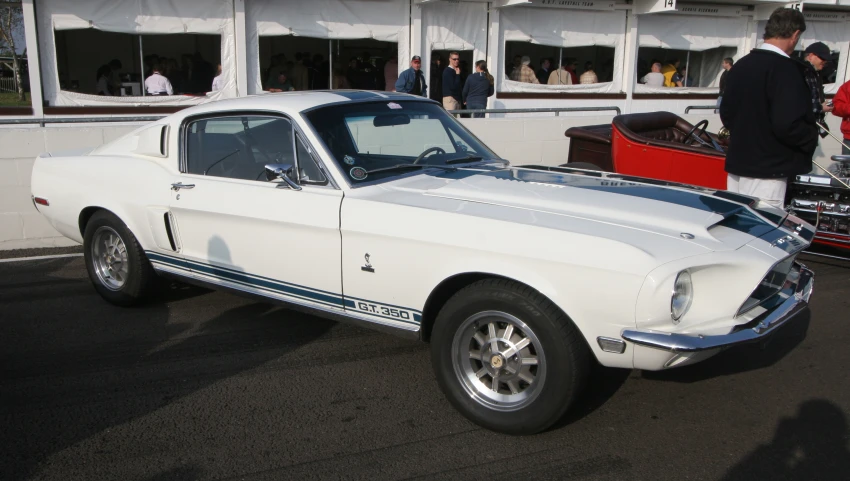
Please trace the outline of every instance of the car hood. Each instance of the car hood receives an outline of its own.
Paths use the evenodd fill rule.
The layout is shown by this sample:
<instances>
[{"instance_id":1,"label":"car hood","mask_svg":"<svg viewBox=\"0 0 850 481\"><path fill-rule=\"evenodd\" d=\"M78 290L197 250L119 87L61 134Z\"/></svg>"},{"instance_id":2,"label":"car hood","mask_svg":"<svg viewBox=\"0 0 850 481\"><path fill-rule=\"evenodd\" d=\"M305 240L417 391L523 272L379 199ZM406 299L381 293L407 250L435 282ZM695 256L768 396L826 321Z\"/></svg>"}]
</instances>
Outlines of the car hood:
<instances>
[{"instance_id":1,"label":"car hood","mask_svg":"<svg viewBox=\"0 0 850 481\"><path fill-rule=\"evenodd\" d=\"M383 188L398 192L418 193L425 199L447 199L491 205L504 211L521 210L563 217L563 230L570 230L569 218L616 225L629 229L636 229L697 244L709 250L733 250L776 228L776 211L773 221L743 203L711 190L664 186L592 175L582 175L524 168L510 168L491 170L469 168L410 177L404 180L383 184ZM510 220L510 215L506 213L505 220Z\"/></svg>"}]
</instances>

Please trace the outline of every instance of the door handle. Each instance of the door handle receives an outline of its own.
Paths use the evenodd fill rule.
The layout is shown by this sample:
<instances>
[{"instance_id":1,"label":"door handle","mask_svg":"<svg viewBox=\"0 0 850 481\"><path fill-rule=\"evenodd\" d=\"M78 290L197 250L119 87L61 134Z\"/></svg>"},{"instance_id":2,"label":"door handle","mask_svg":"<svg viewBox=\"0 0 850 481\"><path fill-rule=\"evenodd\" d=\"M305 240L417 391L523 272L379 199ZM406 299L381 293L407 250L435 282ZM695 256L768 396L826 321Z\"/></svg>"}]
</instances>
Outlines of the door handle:
<instances>
[{"instance_id":1,"label":"door handle","mask_svg":"<svg viewBox=\"0 0 850 481\"><path fill-rule=\"evenodd\" d=\"M193 184L183 184L182 182L178 182L176 183L172 183L171 185L171 189L175 191L179 191L181 189L191 189L195 187L195 185Z\"/></svg>"}]
</instances>

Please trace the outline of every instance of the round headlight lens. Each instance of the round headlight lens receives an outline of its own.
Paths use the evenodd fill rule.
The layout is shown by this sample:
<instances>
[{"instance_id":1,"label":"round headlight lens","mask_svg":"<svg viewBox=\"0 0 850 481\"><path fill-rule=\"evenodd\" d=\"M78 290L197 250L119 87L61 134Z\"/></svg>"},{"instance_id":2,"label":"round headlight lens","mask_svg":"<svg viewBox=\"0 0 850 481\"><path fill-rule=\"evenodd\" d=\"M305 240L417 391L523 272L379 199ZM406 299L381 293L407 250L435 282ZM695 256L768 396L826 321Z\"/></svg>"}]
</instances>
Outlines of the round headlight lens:
<instances>
[{"instance_id":1,"label":"round headlight lens","mask_svg":"<svg viewBox=\"0 0 850 481\"><path fill-rule=\"evenodd\" d=\"M673 293L671 301L671 316L674 321L678 321L690 308L693 296L693 289L691 276L687 270L683 270L677 276L674 285Z\"/></svg>"}]
</instances>

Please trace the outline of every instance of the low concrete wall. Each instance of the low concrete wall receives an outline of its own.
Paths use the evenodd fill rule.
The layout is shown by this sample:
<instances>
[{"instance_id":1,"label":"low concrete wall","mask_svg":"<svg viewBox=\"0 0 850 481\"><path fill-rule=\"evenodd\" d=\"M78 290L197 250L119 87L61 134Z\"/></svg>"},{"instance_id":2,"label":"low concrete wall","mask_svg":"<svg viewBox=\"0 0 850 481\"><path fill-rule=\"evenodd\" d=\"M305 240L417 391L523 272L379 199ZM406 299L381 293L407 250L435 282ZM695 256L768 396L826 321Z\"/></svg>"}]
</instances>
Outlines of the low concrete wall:
<instances>
[{"instance_id":1,"label":"low concrete wall","mask_svg":"<svg viewBox=\"0 0 850 481\"><path fill-rule=\"evenodd\" d=\"M114 139L136 128L140 124L100 124L81 126L59 126L16 128L0 128L0 249L11 249L73 245L72 241L60 236L35 209L31 201L30 180L34 158L42 152L97 146ZM460 119L468 128L499 155L517 165L528 164L558 165L568 162L569 139L564 136L565 129L575 126L610 123L614 113L607 115L579 116L513 117L493 119ZM829 165L829 156L840 153L840 145L832 139L828 138L821 141L814 160L825 166ZM721 123L717 115L696 114L684 116L691 123L704 119L709 119L709 130L716 130ZM832 131L840 134L840 119L831 115L827 120Z\"/></svg>"},{"instance_id":2,"label":"low concrete wall","mask_svg":"<svg viewBox=\"0 0 850 481\"><path fill-rule=\"evenodd\" d=\"M563 133L570 127L586 125L610 124L614 114L588 117L553 117L482 119L461 119L462 123L467 127L482 141L502 157L517 165L528 164L559 165L568 162L569 140Z\"/></svg>"},{"instance_id":3,"label":"low concrete wall","mask_svg":"<svg viewBox=\"0 0 850 481\"><path fill-rule=\"evenodd\" d=\"M0 129L0 249L13 249L39 247L49 247L75 245L73 241L61 236L36 210L31 201L30 180L35 157L44 152L97 146L114 139L134 129L136 125L118 124L79 127L63 126L42 128L30 127Z\"/></svg>"}]
</instances>

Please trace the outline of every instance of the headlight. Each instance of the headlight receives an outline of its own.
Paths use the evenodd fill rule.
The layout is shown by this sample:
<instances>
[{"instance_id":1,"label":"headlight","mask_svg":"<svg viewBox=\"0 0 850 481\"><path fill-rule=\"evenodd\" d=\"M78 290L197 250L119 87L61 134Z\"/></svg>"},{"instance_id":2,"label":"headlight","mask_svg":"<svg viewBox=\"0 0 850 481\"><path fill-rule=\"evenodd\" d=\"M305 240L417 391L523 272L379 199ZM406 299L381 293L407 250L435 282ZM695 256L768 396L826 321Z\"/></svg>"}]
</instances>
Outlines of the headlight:
<instances>
[{"instance_id":1,"label":"headlight","mask_svg":"<svg viewBox=\"0 0 850 481\"><path fill-rule=\"evenodd\" d=\"M673 294L671 300L671 316L675 323L678 323L679 319L686 313L691 305L693 294L693 289L691 276L687 270L682 270L677 276L674 285Z\"/></svg>"}]
</instances>

